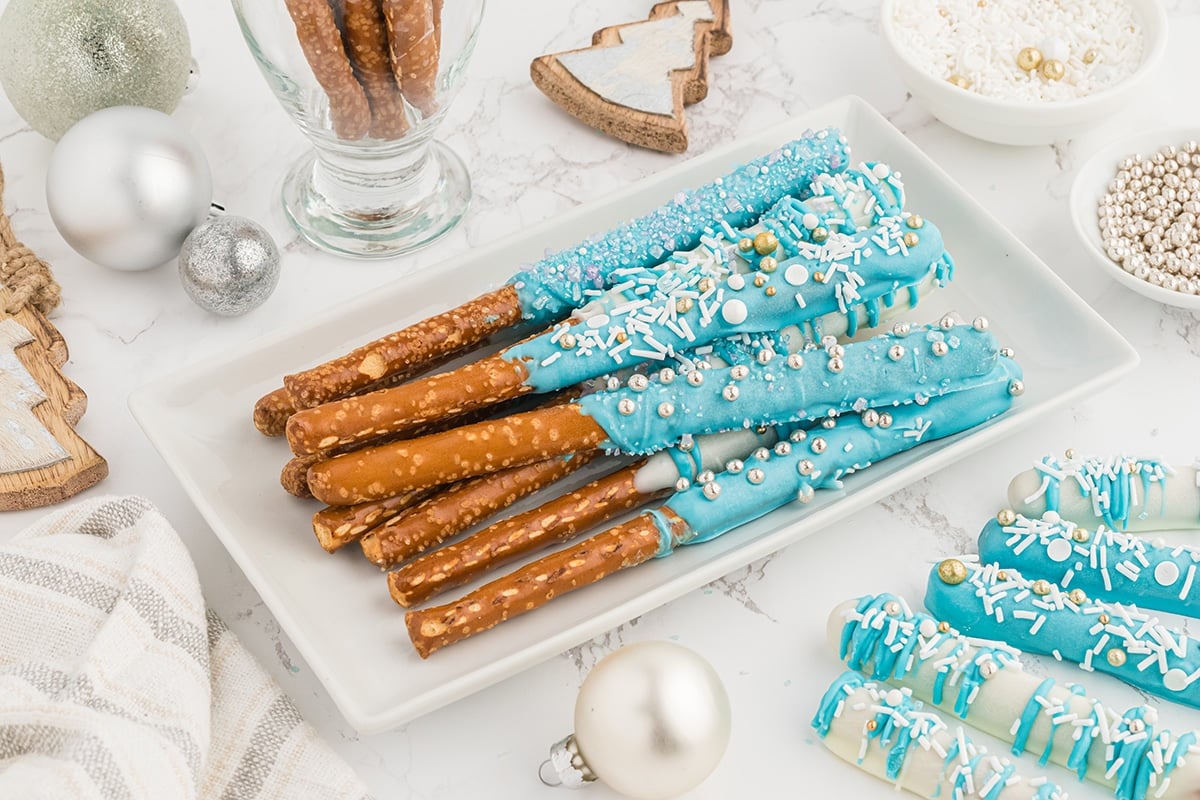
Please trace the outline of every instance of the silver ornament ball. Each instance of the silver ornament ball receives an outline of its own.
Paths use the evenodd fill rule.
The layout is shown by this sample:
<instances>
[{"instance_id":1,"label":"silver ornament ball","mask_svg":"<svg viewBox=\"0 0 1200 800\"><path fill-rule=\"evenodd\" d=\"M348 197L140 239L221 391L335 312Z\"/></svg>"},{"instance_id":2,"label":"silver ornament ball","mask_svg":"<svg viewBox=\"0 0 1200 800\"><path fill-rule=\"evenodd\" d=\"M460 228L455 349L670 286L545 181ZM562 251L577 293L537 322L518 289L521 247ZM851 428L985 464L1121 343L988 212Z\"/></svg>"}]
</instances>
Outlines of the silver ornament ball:
<instances>
[{"instance_id":1,"label":"silver ornament ball","mask_svg":"<svg viewBox=\"0 0 1200 800\"><path fill-rule=\"evenodd\" d=\"M201 147L187 131L165 114L147 108L120 106L98 111L73 126L54 149L48 166L46 190L49 213L62 236L79 254L96 263L116 270L137 271L157 267L175 257L188 234L206 218L212 199L212 182L209 166Z\"/></svg>"},{"instance_id":2,"label":"silver ornament ball","mask_svg":"<svg viewBox=\"0 0 1200 800\"><path fill-rule=\"evenodd\" d=\"M575 707L575 738L584 761L596 777L614 790L637 800L653 800L678 796L702 782L716 766L725 752L731 729L731 714L728 696L719 676L707 661L686 647L665 640L631 644L606 657L589 673L580 690Z\"/></svg>"},{"instance_id":3,"label":"silver ornament ball","mask_svg":"<svg viewBox=\"0 0 1200 800\"><path fill-rule=\"evenodd\" d=\"M276 287L280 273L280 253L268 231L251 220L231 215L221 215L212 218L194 230L185 241L179 256L180 279L189 297L205 310L224 316L234 316L246 313L264 303Z\"/></svg>"},{"instance_id":4,"label":"silver ornament ball","mask_svg":"<svg viewBox=\"0 0 1200 800\"><path fill-rule=\"evenodd\" d=\"M38 132L56 141L75 123L99 109L121 105L145 106L165 112L173 111L185 90L190 70L190 41L182 15L173 0L10 0L0 20L0 82L16 111Z\"/></svg>"}]
</instances>

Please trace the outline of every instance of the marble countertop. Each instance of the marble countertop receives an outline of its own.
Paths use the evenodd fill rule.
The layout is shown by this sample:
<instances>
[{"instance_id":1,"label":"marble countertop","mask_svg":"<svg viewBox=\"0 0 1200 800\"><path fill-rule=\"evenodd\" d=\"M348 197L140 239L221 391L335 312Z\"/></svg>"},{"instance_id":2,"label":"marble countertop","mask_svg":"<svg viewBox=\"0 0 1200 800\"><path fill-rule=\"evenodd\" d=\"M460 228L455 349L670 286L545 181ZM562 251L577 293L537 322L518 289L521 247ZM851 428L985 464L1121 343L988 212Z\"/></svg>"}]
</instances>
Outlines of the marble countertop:
<instances>
[{"instance_id":1,"label":"marble countertop","mask_svg":"<svg viewBox=\"0 0 1200 800\"><path fill-rule=\"evenodd\" d=\"M694 154L844 94L856 93L875 106L1026 243L1139 350L1142 365L1120 382L822 532L491 688L381 736L360 737L351 729L130 416L125 399L140 384L323 310L415 269L426 268L653 173L681 158L636 150L582 127L550 104L528 81L528 62L538 54L580 46L600 26L644 17L649 4L629 1L542 3L535 15L515 0L492 0L465 89L450 112L442 137L466 159L474 179L475 201L466 222L434 249L390 263L354 263L316 252L288 227L276 197L283 170L307 145L265 86L243 45L227 2L179 0L191 33L200 78L175 115L204 145L213 164L217 203L266 224L285 252L280 288L265 306L241 319L216 319L190 304L171 267L135 274L110 272L84 262L62 241L47 215L43 179L52 144L29 129L0 97L0 159L8 176L5 203L19 236L54 267L65 297L53 319L72 347L66 374L87 390L91 406L78 431L109 459L112 476L91 492L147 495L171 519L192 551L208 600L297 702L304 715L360 773L379 798L552 798L535 775L549 745L570 731L575 692L592 664L622 643L672 638L706 655L723 677L734 705L734 734L722 765L690 798L815 796L843 790L854 797L885 797L889 789L839 762L822 748L807 726L822 690L840 666L823 647L824 616L842 598L887 589L918 599L930 561L971 549L980 524L1002 504L1008 478L1046 451L1130 452L1190 463L1200 447L1200 414L1191 412L1190 392L1200 385L1200 317L1138 297L1097 272L1071 231L1066 199L1075 169L1091 153L1126 132L1200 121L1193 76L1200 73L1200 7L1194 0L1168 0L1171 42L1159 80L1132 108L1078 139L1043 147L1011 148L974 141L940 124L905 93L877 41L877 0L738 0L733 5L735 48L711 64L709 97L688 112ZM1138 699L1136 693L1094 675L1087 683L1114 705ZM1200 727L1200 715L1172 705L1160 711L1170 728ZM0 517L0 539L8 538L39 515L34 510ZM804 578L816 570L837 577L837 597ZM1095 787L1079 786L1072 797L1104 797ZM616 796L603 787L590 787L593 800Z\"/></svg>"}]
</instances>

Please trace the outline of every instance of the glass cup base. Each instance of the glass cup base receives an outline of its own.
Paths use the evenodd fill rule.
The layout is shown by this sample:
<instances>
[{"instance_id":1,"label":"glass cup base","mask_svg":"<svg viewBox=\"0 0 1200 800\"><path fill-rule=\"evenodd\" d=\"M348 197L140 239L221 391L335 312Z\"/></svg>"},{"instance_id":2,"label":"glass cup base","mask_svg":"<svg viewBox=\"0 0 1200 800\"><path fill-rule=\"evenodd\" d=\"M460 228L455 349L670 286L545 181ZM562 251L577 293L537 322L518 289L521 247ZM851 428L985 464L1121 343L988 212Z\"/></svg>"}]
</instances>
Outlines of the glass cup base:
<instances>
[{"instance_id":1,"label":"glass cup base","mask_svg":"<svg viewBox=\"0 0 1200 800\"><path fill-rule=\"evenodd\" d=\"M329 252L363 258L386 258L412 252L429 245L452 230L464 216L471 198L470 178L465 165L452 149L436 141L428 144L428 152L417 174L389 184L386 180L367 187L370 198L382 198L384 202L367 202L361 187L337 178L319 161L317 151L310 151L295 163L283 182L282 196L285 212L293 225L308 242Z\"/></svg>"}]
</instances>

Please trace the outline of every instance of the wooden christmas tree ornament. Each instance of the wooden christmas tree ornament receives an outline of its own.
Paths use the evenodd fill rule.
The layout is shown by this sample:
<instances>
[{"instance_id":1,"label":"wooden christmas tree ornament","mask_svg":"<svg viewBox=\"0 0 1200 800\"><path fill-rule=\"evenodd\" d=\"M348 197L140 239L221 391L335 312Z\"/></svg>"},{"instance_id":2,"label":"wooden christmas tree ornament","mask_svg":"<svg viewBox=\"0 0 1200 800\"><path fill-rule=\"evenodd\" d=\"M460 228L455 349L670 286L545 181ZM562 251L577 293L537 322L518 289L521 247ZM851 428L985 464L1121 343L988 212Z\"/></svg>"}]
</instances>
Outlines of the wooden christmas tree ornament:
<instances>
[{"instance_id":1,"label":"wooden christmas tree ornament","mask_svg":"<svg viewBox=\"0 0 1200 800\"><path fill-rule=\"evenodd\" d=\"M531 79L552 101L583 122L631 144L665 152L683 153L689 144L683 108L706 97L708 56L726 54L732 45L728 0L674 0L654 5L647 20L608 27L595 33L591 47L537 57L531 64Z\"/></svg>"},{"instance_id":2,"label":"wooden christmas tree ornament","mask_svg":"<svg viewBox=\"0 0 1200 800\"><path fill-rule=\"evenodd\" d=\"M109 473L106 461L72 430L86 410L87 398L83 391L59 372L69 355L63 335L43 316L59 303L60 292L46 264L15 238L8 218L0 207L0 420L0 511L31 508L59 502L99 482ZM3 174L0 170L0 198L3 190Z\"/></svg>"}]
</instances>

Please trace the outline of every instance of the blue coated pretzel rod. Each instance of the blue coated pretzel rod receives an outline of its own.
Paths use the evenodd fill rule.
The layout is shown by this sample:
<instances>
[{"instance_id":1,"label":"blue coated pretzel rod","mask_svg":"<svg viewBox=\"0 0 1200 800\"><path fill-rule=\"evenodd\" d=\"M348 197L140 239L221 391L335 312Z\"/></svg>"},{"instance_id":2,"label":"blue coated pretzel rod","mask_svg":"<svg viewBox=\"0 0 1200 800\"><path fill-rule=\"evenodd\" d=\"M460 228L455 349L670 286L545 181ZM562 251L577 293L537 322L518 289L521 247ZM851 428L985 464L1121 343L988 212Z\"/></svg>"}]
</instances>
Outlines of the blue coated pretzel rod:
<instances>
[{"instance_id":1,"label":"blue coated pretzel rod","mask_svg":"<svg viewBox=\"0 0 1200 800\"><path fill-rule=\"evenodd\" d=\"M913 610L902 597L882 592L838 605L829 617L829 640L847 666L905 691L1012 745L1014 756L1026 752L1038 756L1039 764L1057 763L1084 779L1110 788L1118 800L1145 800L1149 798L1194 798L1200 789L1200 751L1194 731L1176 735L1158 727L1157 712L1150 706L1136 706L1121 714L1104 705L1076 684L1064 684L1025 671L1018 650L1004 642L967 638L943 618ZM954 579L964 566L955 559L939 564L939 571Z\"/></svg>"},{"instance_id":2,"label":"blue coated pretzel rod","mask_svg":"<svg viewBox=\"0 0 1200 800\"><path fill-rule=\"evenodd\" d=\"M379 499L421 486L445 483L571 452L601 448L641 455L667 447L685 435L808 420L871 408L885 409L908 402L920 403L947 392L992 380L994 366L1001 359L1000 348L983 319L964 326L947 317L935 325L909 328L863 341L753 361L727 368L696 369L684 376L631 377L627 386L586 396L570 403L358 451L317 463L308 472L312 494L326 503L347 504ZM1020 392L1021 384L1014 377L1013 389Z\"/></svg>"},{"instance_id":3,"label":"blue coated pretzel rod","mask_svg":"<svg viewBox=\"0 0 1200 800\"><path fill-rule=\"evenodd\" d=\"M1010 359L1003 359L995 367L988 382L972 381L968 388L947 392L921 405L909 403L878 412L873 409L829 421L811 433L796 431L772 450L762 449L744 463L729 466L720 474L703 476L693 485L669 498L665 505L598 534L574 546L534 562L449 604L406 613L406 624L414 646L423 658L442 647L487 629L509 617L525 613L557 596L601 579L609 573L671 554L677 547L709 541L794 500L804 504L812 501L817 490L840 488L842 476L930 440L958 433L1000 414L1012 404L1012 383L1020 378L1020 368Z\"/></svg>"},{"instance_id":4,"label":"blue coated pretzel rod","mask_svg":"<svg viewBox=\"0 0 1200 800\"><path fill-rule=\"evenodd\" d=\"M522 324L536 331L592 299L590 292L606 289L619 281L617 274L622 269L654 267L669 259L673 252L695 248L703 237L723 229L748 227L773 205L788 196L803 196L816 175L839 172L848 165L848 144L837 129L829 128L805 135L696 189L681 192L654 210L595 237L573 244L521 269L501 287L464 304L362 346L344 356L284 378L284 388L262 399L256 409L256 424L264 428L269 417L274 426L286 410L275 407L290 401L292 410L312 407L368 388L390 374L418 368Z\"/></svg>"}]
</instances>

